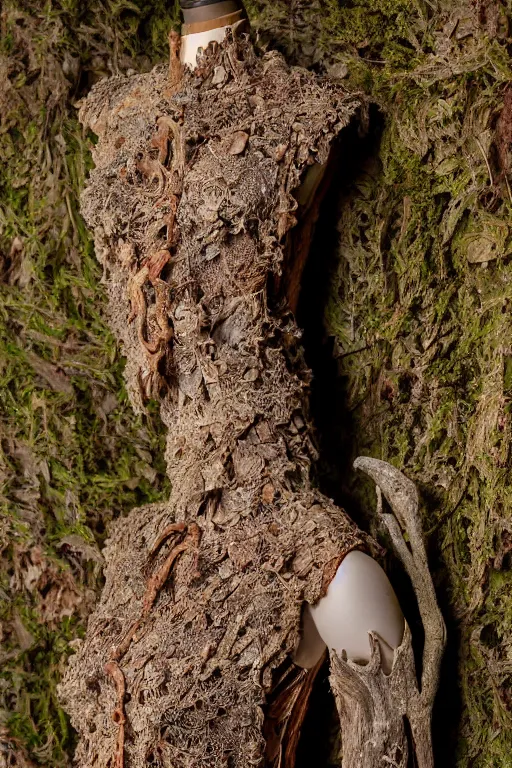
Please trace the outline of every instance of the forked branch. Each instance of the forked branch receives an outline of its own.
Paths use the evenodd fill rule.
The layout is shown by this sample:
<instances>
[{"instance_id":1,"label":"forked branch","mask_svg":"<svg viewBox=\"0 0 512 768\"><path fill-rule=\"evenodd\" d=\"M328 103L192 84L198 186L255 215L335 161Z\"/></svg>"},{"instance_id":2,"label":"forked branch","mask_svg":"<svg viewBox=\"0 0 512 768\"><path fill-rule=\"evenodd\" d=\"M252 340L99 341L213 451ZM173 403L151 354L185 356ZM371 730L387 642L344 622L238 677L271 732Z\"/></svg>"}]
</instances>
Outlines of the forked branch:
<instances>
[{"instance_id":1,"label":"forked branch","mask_svg":"<svg viewBox=\"0 0 512 768\"><path fill-rule=\"evenodd\" d=\"M331 654L331 683L337 702L343 733L343 768L375 768L386 765L404 768L408 765L409 747L405 723L409 722L412 739L412 746L418 768L432 768L434 764L431 739L431 714L439 679L440 666L445 643L445 625L438 606L430 574L422 535L417 491L413 483L394 467L377 459L361 457L356 460L354 466L369 475L376 482L378 499L377 512L389 531L395 552L402 562L410 578L416 595L425 633L421 685L417 681L410 631L406 623L402 642L395 652L392 670L388 677L381 669L379 645L376 634L370 631L371 659L365 667ZM383 513L382 492L394 513Z\"/></svg>"}]
</instances>

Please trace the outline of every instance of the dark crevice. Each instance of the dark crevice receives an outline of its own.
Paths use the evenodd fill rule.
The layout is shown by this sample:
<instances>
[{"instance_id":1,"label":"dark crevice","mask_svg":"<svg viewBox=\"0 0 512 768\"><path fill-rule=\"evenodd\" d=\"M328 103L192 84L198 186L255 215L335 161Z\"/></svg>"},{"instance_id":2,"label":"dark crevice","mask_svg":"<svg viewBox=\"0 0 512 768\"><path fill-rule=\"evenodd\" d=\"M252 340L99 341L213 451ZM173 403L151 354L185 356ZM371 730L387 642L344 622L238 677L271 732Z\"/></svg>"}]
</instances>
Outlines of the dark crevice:
<instances>
[{"instance_id":1,"label":"dark crevice","mask_svg":"<svg viewBox=\"0 0 512 768\"><path fill-rule=\"evenodd\" d=\"M378 125L364 138L360 137L357 125L353 123L343 132L339 146L330 156L335 166L331 171L331 183L323 201L301 282L301 290L296 318L302 330L306 360L313 373L311 388L310 406L320 458L315 468L316 481L323 492L349 511L352 518L362 527L366 527L364 518L355 507L346 491L344 483L352 457L351 422L346 403L346 382L339 377L331 339L327 337L324 326L324 311L337 258L338 234L337 228L340 200L347 192L359 171L364 158L371 152L379 133ZM334 699L329 683L329 664L327 660L316 677L297 749L296 768L305 768L312 765L319 768L332 768L341 764L339 756L340 746L339 722Z\"/></svg>"},{"instance_id":2,"label":"dark crevice","mask_svg":"<svg viewBox=\"0 0 512 768\"><path fill-rule=\"evenodd\" d=\"M311 385L310 410L320 457L314 469L315 481L323 492L348 511L353 520L365 529L367 522L347 491L346 479L351 468L353 441L351 437L352 425L347 406L346 381L340 378L336 359L333 353L333 340L328 338L324 325L324 314L334 270L337 265L339 203L350 188L366 156L375 151L382 121L375 114L371 131L362 139L357 124L353 123L343 131L339 145L331 154L331 182L323 200L302 278L296 321L302 329L306 361L313 374ZM341 765L340 755L341 737L335 703L329 682L329 662L326 661L315 679L297 750L296 768L333 768Z\"/></svg>"},{"instance_id":3,"label":"dark crevice","mask_svg":"<svg viewBox=\"0 0 512 768\"><path fill-rule=\"evenodd\" d=\"M310 406L320 458L315 468L316 482L323 492L348 511L352 519L363 528L368 528L368 516L350 492L350 481L354 473L352 466L354 425L347 403L347 380L339 375L338 363L334 353L334 340L327 335L324 322L325 311L335 270L338 265L338 224L341 201L350 193L357 177L368 158L377 154L382 126L382 118L376 110L370 116L370 130L362 139L355 125L350 125L341 135L341 151L336 154L337 167L332 175L332 183L324 199L301 282L301 290L296 319L303 332L303 343L306 360L313 373L310 400Z\"/></svg>"},{"instance_id":4,"label":"dark crevice","mask_svg":"<svg viewBox=\"0 0 512 768\"><path fill-rule=\"evenodd\" d=\"M403 717L404 728L407 740L408 748L409 752L407 764L407 768L415 768L416 761L414 758L414 745L411 728L410 722L406 716Z\"/></svg>"},{"instance_id":5,"label":"dark crevice","mask_svg":"<svg viewBox=\"0 0 512 768\"><path fill-rule=\"evenodd\" d=\"M295 768L338 768L342 765L339 759L340 743L339 722L334 697L329 684L329 663L327 659L317 674L309 701L306 716L301 731L300 739L298 744Z\"/></svg>"}]
</instances>

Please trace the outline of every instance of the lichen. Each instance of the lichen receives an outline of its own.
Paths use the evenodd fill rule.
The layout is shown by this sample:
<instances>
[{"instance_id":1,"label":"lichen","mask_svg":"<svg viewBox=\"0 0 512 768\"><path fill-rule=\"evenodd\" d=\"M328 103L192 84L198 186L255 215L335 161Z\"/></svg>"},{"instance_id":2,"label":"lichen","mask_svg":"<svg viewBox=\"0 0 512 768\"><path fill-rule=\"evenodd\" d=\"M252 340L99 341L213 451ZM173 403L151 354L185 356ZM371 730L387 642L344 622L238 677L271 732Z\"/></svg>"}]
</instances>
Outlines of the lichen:
<instances>
[{"instance_id":1,"label":"lichen","mask_svg":"<svg viewBox=\"0 0 512 768\"><path fill-rule=\"evenodd\" d=\"M110 79L95 86L80 111L80 119L99 137L93 153L95 165L82 196L82 212L95 237L95 251L105 268L111 325L127 357L126 378L134 406L141 409L150 391L161 399L161 415L167 430L166 463L172 489L168 502L139 508L115 526L104 550L106 584L76 656L72 657L59 691L81 737L74 757L78 765L107 764L113 756L118 765L146 766L148 759L185 768L192 762L216 768L223 763L242 768L250 764L282 765L285 750L291 766L305 708L294 704L307 699L316 669L305 671L290 661L298 642L303 601L317 602L346 553L358 547L374 553L379 549L321 491L310 492L310 467L316 455L309 433L307 369L296 341L300 335L290 314L279 309L288 286L279 277L295 264L295 255L285 242L299 215L294 194L311 165L327 163L333 142L359 113L360 99L304 70L292 70L277 52L259 56L246 36L233 36L222 46L205 53L196 72L184 71L177 87L171 85L168 67L157 67L147 75ZM169 551L160 544L175 536ZM396 724L404 739L401 715Z\"/></svg>"}]
</instances>

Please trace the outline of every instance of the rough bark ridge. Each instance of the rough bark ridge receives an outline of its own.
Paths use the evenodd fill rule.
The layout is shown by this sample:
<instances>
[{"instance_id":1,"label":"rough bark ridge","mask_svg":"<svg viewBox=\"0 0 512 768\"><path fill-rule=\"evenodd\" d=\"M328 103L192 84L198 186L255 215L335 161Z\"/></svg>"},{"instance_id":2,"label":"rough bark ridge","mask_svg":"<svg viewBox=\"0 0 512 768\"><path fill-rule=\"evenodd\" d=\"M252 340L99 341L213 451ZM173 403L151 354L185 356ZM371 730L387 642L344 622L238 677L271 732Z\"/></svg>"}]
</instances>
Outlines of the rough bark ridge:
<instances>
[{"instance_id":1,"label":"rough bark ridge","mask_svg":"<svg viewBox=\"0 0 512 768\"><path fill-rule=\"evenodd\" d=\"M302 601L314 602L322 595L342 558L350 549L373 546L342 511L310 486L309 471L316 452L310 440L307 407L309 373L301 356L299 331L278 297L286 234L295 223L293 194L310 165L326 162L332 142L360 106L358 100L333 83L287 66L280 54L256 55L247 39L239 39L206 54L199 72L183 75L177 90L175 59L171 58L171 74L157 67L151 74L103 81L94 88L81 111L81 120L99 137L94 153L95 167L82 200L82 211L95 236L96 251L104 267L113 327L127 355L127 380L133 404L140 409L148 396L161 398L163 419L169 430L166 457L173 488L169 504L135 510L115 527L106 549L106 585L99 605L89 622L87 636L72 661L60 691L80 735L76 759L82 766L246 766L259 764L264 754L263 708L298 641ZM267 759L278 764L292 705L267 730ZM310 689L311 674L292 670L294 701ZM295 737L287 736L292 753Z\"/></svg>"}]
</instances>

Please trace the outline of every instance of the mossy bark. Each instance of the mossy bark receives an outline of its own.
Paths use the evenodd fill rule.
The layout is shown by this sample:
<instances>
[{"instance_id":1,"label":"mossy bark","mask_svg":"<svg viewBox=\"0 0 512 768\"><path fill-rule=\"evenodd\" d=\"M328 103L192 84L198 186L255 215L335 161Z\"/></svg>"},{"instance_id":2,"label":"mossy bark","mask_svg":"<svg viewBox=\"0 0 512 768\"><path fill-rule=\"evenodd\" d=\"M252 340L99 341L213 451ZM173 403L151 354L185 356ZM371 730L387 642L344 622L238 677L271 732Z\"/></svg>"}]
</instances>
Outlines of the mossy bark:
<instances>
[{"instance_id":1,"label":"mossy bark","mask_svg":"<svg viewBox=\"0 0 512 768\"><path fill-rule=\"evenodd\" d=\"M511 240L509 59L510 9L501 2L417 5L373 2L291 4L289 14L284 3L251 3L261 35L295 56L322 62L349 86L362 88L379 108L374 137L351 180L342 190L337 208L327 223L339 230L339 245L322 264L330 271L323 332L338 360L340 410L350 415L332 428L332 413L321 414L324 429L322 483L352 508L369 509L368 488L351 473L351 459L360 453L379 456L403 468L422 487L424 524L429 533L429 552L448 621L449 646L435 726L441 755L448 765L508 766L511 745L508 659L511 646L509 468L510 445L509 298ZM293 13L301 14L305 24L293 25ZM319 384L316 402L326 397Z\"/></svg>"}]
</instances>

